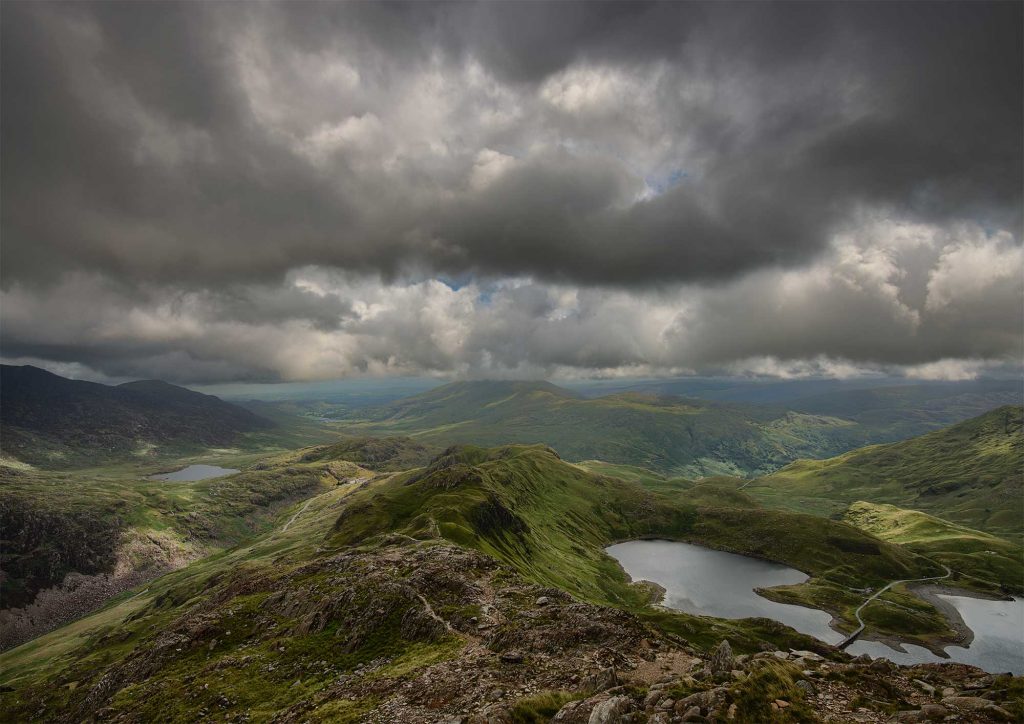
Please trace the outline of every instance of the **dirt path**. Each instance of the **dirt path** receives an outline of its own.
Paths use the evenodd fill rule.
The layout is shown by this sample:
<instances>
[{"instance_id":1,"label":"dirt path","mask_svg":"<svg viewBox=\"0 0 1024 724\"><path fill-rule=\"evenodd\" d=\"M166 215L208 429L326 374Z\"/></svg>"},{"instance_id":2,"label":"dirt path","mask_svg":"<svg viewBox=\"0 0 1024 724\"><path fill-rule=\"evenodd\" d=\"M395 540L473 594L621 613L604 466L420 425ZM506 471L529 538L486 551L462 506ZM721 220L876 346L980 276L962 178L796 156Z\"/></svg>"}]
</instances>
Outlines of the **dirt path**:
<instances>
[{"instance_id":1,"label":"dirt path","mask_svg":"<svg viewBox=\"0 0 1024 724\"><path fill-rule=\"evenodd\" d=\"M943 564L940 564L946 571L945 575L915 579L904 579L891 582L867 598L855 611L855 616L859 624L858 628L847 637L844 641L837 645L837 648L844 649L857 639L864 630L866 626L861 617L861 611L874 600L891 588L896 585L904 583L916 583L920 582L942 580L948 578L952 575L951 569Z\"/></svg>"},{"instance_id":2,"label":"dirt path","mask_svg":"<svg viewBox=\"0 0 1024 724\"><path fill-rule=\"evenodd\" d=\"M303 507L294 514L284 525L281 530L283 532L287 530L290 526L309 506L313 501L315 497L307 500Z\"/></svg>"},{"instance_id":3,"label":"dirt path","mask_svg":"<svg viewBox=\"0 0 1024 724\"><path fill-rule=\"evenodd\" d=\"M422 594L417 592L417 596L424 606L427 614L431 618L440 623L445 627L446 631L450 634L456 633L450 623L438 615L427 600Z\"/></svg>"}]
</instances>

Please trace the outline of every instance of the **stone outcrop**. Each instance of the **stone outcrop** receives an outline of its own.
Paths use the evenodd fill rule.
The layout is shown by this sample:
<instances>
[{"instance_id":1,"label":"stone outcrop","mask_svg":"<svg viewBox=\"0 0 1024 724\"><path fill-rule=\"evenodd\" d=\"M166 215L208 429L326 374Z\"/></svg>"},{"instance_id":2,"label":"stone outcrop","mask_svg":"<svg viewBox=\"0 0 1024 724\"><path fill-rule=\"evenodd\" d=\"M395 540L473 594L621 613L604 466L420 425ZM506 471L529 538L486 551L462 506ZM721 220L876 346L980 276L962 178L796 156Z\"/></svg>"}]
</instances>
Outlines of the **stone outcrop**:
<instances>
[{"instance_id":1,"label":"stone outcrop","mask_svg":"<svg viewBox=\"0 0 1024 724\"><path fill-rule=\"evenodd\" d=\"M622 611L580 602L560 591L533 585L490 557L450 545L394 537L370 548L345 550L280 573L239 569L207 581L205 592L169 590L150 604L158 610L178 605L176 616L125 656L104 668L80 670L37 691L18 692L14 720L79 721L87 720L140 721L136 704L159 696L167 677L181 677L181 661L191 662L187 682L204 704L193 712L194 719L245 721L251 712L226 693L210 694L231 671L251 671L290 690L302 691L306 681L320 682L273 717L280 724L321 719L353 702L373 701L358 720L382 723L513 724L555 692L559 698L547 716L559 724L674 723L712 721L758 722L771 720L1000 722L1013 720L1015 710L1007 681L962 664L895 666L837 652L769 651L737 655L725 639L703 654ZM56 689L65 692L64 710L48 713L38 700ZM410 666L408 656L424 656L421 663Z\"/></svg>"}]
</instances>

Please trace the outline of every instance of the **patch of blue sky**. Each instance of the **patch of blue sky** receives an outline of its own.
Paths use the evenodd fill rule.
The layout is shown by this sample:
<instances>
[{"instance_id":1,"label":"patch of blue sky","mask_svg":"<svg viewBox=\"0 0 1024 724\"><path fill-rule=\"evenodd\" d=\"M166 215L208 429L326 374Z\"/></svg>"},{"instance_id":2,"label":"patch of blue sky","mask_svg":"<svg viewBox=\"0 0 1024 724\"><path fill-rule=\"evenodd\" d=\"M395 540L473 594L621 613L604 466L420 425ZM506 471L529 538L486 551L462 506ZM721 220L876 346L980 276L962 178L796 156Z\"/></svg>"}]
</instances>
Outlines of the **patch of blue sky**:
<instances>
[{"instance_id":1,"label":"patch of blue sky","mask_svg":"<svg viewBox=\"0 0 1024 724\"><path fill-rule=\"evenodd\" d=\"M682 169L678 168L670 171L666 174L660 174L650 175L645 178L645 183L652 195L661 195L678 185L690 177L689 173Z\"/></svg>"},{"instance_id":2,"label":"patch of blue sky","mask_svg":"<svg viewBox=\"0 0 1024 724\"><path fill-rule=\"evenodd\" d=\"M449 287L453 291L458 291L474 282L474 277L470 274L464 274L455 276L441 275L437 276L437 280Z\"/></svg>"}]
</instances>

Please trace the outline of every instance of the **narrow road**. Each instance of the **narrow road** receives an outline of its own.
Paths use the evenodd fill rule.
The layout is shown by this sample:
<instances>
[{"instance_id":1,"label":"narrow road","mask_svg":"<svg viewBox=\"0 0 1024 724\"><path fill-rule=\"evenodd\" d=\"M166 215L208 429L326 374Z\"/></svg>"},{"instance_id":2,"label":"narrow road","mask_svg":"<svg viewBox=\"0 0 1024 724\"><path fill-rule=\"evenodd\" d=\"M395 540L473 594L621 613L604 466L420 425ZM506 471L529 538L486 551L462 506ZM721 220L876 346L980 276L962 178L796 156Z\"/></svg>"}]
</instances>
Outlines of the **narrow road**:
<instances>
[{"instance_id":1,"label":"narrow road","mask_svg":"<svg viewBox=\"0 0 1024 724\"><path fill-rule=\"evenodd\" d=\"M946 571L945 575L941 576L931 577L916 579L908 579L893 581L877 591L868 598L856 609L855 614L859 627L847 637L844 641L837 645L837 648L844 649L852 643L862 633L866 626L861 617L861 612L869 603L877 598L892 587L902 583L941 580L948 578L952 575L951 569L943 564L940 564Z\"/></svg>"},{"instance_id":2,"label":"narrow road","mask_svg":"<svg viewBox=\"0 0 1024 724\"><path fill-rule=\"evenodd\" d=\"M292 516L284 525L281 530L283 532L287 530L290 526L297 518L300 515L307 509L312 502L313 502L314 498L311 498L306 501L305 505Z\"/></svg>"}]
</instances>

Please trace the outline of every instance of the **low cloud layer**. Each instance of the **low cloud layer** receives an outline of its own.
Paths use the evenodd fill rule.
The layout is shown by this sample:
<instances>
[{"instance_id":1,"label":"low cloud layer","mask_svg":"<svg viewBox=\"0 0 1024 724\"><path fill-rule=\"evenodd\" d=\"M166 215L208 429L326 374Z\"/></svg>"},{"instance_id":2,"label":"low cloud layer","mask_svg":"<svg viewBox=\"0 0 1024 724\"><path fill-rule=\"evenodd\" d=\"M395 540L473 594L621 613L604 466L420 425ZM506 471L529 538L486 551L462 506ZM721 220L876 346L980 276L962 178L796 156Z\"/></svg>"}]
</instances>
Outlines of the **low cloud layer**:
<instances>
[{"instance_id":1,"label":"low cloud layer","mask_svg":"<svg viewBox=\"0 0 1024 724\"><path fill-rule=\"evenodd\" d=\"M535 377L579 374L676 374L709 370L739 374L852 376L878 369L931 379L971 377L1019 359L1024 253L1011 237L966 224L955 229L866 221L859 233L837 237L816 263L797 269L760 271L729 283L706 286L682 284L641 291L546 283L526 278L506 278L456 287L437 280L394 281L314 267L293 270L282 284L187 291L165 286L121 287L95 275L73 275L42 298L32 288L16 286L4 294L3 315L7 356L81 363L112 377L157 376L181 381L284 380L321 379L355 375L420 374Z\"/></svg>"},{"instance_id":2,"label":"low cloud layer","mask_svg":"<svg viewBox=\"0 0 1024 724\"><path fill-rule=\"evenodd\" d=\"M2 27L0 336L5 360L38 360L113 376L156 376L185 382L329 378L355 374L513 375L667 373L713 370L767 374L852 374L877 367L923 377L969 376L1020 360L1022 349L1022 7L1015 3L759 4L529 3L8 3Z\"/></svg>"}]
</instances>

